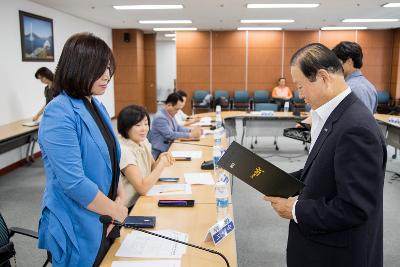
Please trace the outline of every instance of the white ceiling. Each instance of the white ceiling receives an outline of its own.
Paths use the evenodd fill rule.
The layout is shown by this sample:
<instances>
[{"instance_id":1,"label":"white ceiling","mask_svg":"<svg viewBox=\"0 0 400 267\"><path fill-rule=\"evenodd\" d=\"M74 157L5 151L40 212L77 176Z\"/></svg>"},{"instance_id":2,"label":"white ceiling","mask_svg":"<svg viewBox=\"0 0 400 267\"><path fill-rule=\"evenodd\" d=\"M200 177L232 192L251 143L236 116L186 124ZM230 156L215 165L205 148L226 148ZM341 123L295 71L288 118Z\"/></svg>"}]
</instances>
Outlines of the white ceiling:
<instances>
[{"instance_id":1,"label":"white ceiling","mask_svg":"<svg viewBox=\"0 0 400 267\"><path fill-rule=\"evenodd\" d=\"M340 20L347 18L393 18L400 19L400 8L384 8L380 5L390 2L400 2L400 0L305 0L298 1L290 0L212 0L114 0L32 0L32 1L99 24L113 28L134 28L141 29L148 33L152 31L152 27L161 27L186 26L184 25L155 25L139 24L137 20L191 19L194 23L185 25L189 27L196 27L200 30L234 30L239 26L271 26L282 27L286 30L315 30L325 26L366 26L371 29L400 28L400 22L378 23L344 23ZM305 9L246 9L246 3L320 3L319 8ZM175 10L116 10L111 6L127 4L183 4L185 9ZM285 24L259 25L241 24L240 19L295 19L294 23Z\"/></svg>"}]
</instances>

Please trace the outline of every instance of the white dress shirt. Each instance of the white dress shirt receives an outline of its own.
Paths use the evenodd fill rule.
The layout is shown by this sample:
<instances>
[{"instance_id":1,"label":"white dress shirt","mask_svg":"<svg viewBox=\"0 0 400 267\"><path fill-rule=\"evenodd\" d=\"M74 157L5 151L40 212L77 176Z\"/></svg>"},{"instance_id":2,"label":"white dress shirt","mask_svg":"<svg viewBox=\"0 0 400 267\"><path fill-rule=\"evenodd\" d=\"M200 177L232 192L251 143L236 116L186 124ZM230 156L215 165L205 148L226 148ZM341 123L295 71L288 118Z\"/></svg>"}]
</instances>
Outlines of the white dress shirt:
<instances>
[{"instance_id":1,"label":"white dress shirt","mask_svg":"<svg viewBox=\"0 0 400 267\"><path fill-rule=\"evenodd\" d=\"M343 99L351 93L350 87L346 87L348 88L342 92L332 99L315 110L311 110L312 122L311 133L311 137L310 154L313 148L313 147L321 132L321 131L327 120L336 107L340 104ZM296 199L292 208L292 217L297 224L297 220L295 212L295 208L297 201Z\"/></svg>"},{"instance_id":2,"label":"white dress shirt","mask_svg":"<svg viewBox=\"0 0 400 267\"><path fill-rule=\"evenodd\" d=\"M175 119L178 124L178 125L183 126L184 126L184 124L186 120L189 116L185 114L182 110L180 110L176 113L175 118Z\"/></svg>"}]
</instances>

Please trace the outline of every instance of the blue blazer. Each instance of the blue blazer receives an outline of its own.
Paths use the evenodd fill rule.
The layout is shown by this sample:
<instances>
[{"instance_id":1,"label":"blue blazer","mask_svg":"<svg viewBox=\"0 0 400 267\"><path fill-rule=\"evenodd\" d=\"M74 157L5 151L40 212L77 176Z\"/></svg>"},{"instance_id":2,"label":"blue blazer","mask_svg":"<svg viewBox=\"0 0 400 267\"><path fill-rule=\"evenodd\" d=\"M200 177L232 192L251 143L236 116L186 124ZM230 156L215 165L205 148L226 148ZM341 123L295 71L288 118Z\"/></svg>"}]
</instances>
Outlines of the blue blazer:
<instances>
[{"instance_id":1,"label":"blue blazer","mask_svg":"<svg viewBox=\"0 0 400 267\"><path fill-rule=\"evenodd\" d=\"M295 209L296 216L298 223L290 220L287 250L287 267L294 267L339 267L383 267L383 188L387 155L385 142L380 129L373 116L367 108L352 92L336 107L327 120L308 157L304 169L292 174L305 182L306 186L300 194Z\"/></svg>"},{"instance_id":2,"label":"blue blazer","mask_svg":"<svg viewBox=\"0 0 400 267\"><path fill-rule=\"evenodd\" d=\"M150 135L150 141L152 145L152 152L154 159L157 159L160 153L168 150L170 146L169 142L179 138L185 138L189 137L190 129L178 125L175 119L170 117L170 116L164 108L160 109L154 117L152 124Z\"/></svg>"},{"instance_id":3,"label":"blue blazer","mask_svg":"<svg viewBox=\"0 0 400 267\"><path fill-rule=\"evenodd\" d=\"M39 129L39 142L43 158L46 177L46 183L42 206L42 214L39 224L39 238L38 247L52 252L53 266L92 266L98 251L101 242L103 225L99 222L99 214L90 211L86 208L94 199L99 190L107 195L111 185L112 177L112 168L107 146L97 125L81 100L72 98L62 92L47 105ZM112 133L116 142L118 164L120 157L120 148L113 130L110 118L105 108L96 98L92 96L92 102L96 105L103 120Z\"/></svg>"}]
</instances>

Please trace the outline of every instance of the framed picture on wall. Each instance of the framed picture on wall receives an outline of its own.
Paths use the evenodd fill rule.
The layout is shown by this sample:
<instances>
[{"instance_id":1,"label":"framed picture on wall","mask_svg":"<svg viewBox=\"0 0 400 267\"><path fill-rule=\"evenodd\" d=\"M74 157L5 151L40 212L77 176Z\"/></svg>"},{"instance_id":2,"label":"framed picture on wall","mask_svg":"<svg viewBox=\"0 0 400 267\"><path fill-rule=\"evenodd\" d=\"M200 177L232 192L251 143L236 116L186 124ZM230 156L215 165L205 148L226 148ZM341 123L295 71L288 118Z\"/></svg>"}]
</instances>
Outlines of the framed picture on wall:
<instances>
[{"instance_id":1,"label":"framed picture on wall","mask_svg":"<svg viewBox=\"0 0 400 267\"><path fill-rule=\"evenodd\" d=\"M20 27L21 44L22 54L22 61L54 61L54 51L53 28L53 19L47 18L22 11L19 11Z\"/></svg>"}]
</instances>

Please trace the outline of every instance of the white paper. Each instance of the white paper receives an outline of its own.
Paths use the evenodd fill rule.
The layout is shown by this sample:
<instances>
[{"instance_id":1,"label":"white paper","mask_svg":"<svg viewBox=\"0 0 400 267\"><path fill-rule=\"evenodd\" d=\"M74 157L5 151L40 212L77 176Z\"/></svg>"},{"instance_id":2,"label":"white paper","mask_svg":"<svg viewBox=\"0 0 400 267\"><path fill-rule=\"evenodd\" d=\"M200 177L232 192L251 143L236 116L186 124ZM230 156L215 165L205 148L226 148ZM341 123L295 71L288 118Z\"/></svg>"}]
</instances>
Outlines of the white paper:
<instances>
[{"instance_id":1,"label":"white paper","mask_svg":"<svg viewBox=\"0 0 400 267\"><path fill-rule=\"evenodd\" d=\"M180 259L182 255L186 253L186 245L185 245L148 234L138 231L134 231L126 236L116 254L117 257L147 258L163 258ZM156 231L152 231L152 232L172 238L182 241L187 242L188 240L188 236L187 234L172 230L160 230Z\"/></svg>"},{"instance_id":2,"label":"white paper","mask_svg":"<svg viewBox=\"0 0 400 267\"><path fill-rule=\"evenodd\" d=\"M146 195L147 196L169 195L181 195L192 194L191 185L189 184L168 184L164 185L155 185L150 189Z\"/></svg>"},{"instance_id":3,"label":"white paper","mask_svg":"<svg viewBox=\"0 0 400 267\"><path fill-rule=\"evenodd\" d=\"M211 117L202 117L199 122L193 124L193 126L210 126L211 124L211 119L212 121Z\"/></svg>"},{"instance_id":4,"label":"white paper","mask_svg":"<svg viewBox=\"0 0 400 267\"><path fill-rule=\"evenodd\" d=\"M201 158L202 154L202 151L192 151L190 150L186 151L171 151L172 157L189 157L193 159L196 159Z\"/></svg>"},{"instance_id":5,"label":"white paper","mask_svg":"<svg viewBox=\"0 0 400 267\"><path fill-rule=\"evenodd\" d=\"M201 173L186 173L184 174L185 182L188 184L198 184L209 185L213 185L215 184L214 180L212 176L209 172L205 172Z\"/></svg>"},{"instance_id":6,"label":"white paper","mask_svg":"<svg viewBox=\"0 0 400 267\"><path fill-rule=\"evenodd\" d=\"M39 122L37 121L26 121L22 123L23 126L34 127L34 126L38 126L39 124Z\"/></svg>"},{"instance_id":7,"label":"white paper","mask_svg":"<svg viewBox=\"0 0 400 267\"><path fill-rule=\"evenodd\" d=\"M180 267L181 265L181 261L179 260L150 260L148 261L113 261L111 267Z\"/></svg>"}]
</instances>

